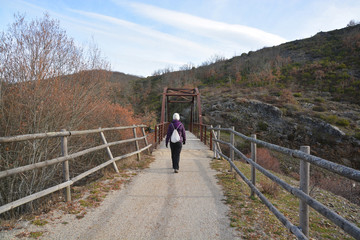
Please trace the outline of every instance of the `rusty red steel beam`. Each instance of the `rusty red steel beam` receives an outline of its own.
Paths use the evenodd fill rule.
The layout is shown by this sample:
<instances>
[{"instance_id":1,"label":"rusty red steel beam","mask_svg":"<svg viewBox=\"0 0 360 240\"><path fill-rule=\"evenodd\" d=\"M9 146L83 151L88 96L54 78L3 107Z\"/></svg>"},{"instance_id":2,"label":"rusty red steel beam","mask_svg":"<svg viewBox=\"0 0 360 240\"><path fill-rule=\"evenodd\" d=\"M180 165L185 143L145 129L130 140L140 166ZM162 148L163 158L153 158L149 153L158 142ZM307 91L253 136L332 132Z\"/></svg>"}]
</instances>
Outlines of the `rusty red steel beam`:
<instances>
[{"instance_id":1,"label":"rusty red steel beam","mask_svg":"<svg viewBox=\"0 0 360 240\"><path fill-rule=\"evenodd\" d=\"M165 87L163 93L162 103L161 116L161 123L164 123L166 119L165 118L166 112L170 117L169 108L169 103L190 103L192 108L190 119L190 130L192 130L192 125L194 120L193 116L194 110L193 112L193 107L194 107L192 103L194 103L196 96L196 104L198 116L198 120L201 125L202 123L202 118L201 107L200 94L198 88L191 89L179 88L171 88ZM176 98L174 99L170 99L171 97Z\"/></svg>"},{"instance_id":2,"label":"rusty red steel beam","mask_svg":"<svg viewBox=\"0 0 360 240\"><path fill-rule=\"evenodd\" d=\"M163 123L165 120L165 109L166 97L167 89L169 88L165 87L163 93L162 105L161 116L161 121L159 122Z\"/></svg>"},{"instance_id":3,"label":"rusty red steel beam","mask_svg":"<svg viewBox=\"0 0 360 240\"><path fill-rule=\"evenodd\" d=\"M197 96L197 94L195 93L165 93L166 96Z\"/></svg>"},{"instance_id":4,"label":"rusty red steel beam","mask_svg":"<svg viewBox=\"0 0 360 240\"><path fill-rule=\"evenodd\" d=\"M192 103L192 101L182 101L172 100L167 101L170 103Z\"/></svg>"},{"instance_id":5,"label":"rusty red steel beam","mask_svg":"<svg viewBox=\"0 0 360 240\"><path fill-rule=\"evenodd\" d=\"M182 91L195 92L194 89L182 88L168 88L169 91Z\"/></svg>"},{"instance_id":6,"label":"rusty red steel beam","mask_svg":"<svg viewBox=\"0 0 360 240\"><path fill-rule=\"evenodd\" d=\"M200 98L200 94L197 87L196 89L195 87L195 91L197 95L197 103L199 118L199 123L202 124L202 118L201 105Z\"/></svg>"},{"instance_id":7,"label":"rusty red steel beam","mask_svg":"<svg viewBox=\"0 0 360 240\"><path fill-rule=\"evenodd\" d=\"M173 100L184 99L182 100L192 101L192 98L194 98L194 96L182 96L178 95L180 96L170 96L172 97L168 96L167 95L167 99L171 99L170 98Z\"/></svg>"}]
</instances>

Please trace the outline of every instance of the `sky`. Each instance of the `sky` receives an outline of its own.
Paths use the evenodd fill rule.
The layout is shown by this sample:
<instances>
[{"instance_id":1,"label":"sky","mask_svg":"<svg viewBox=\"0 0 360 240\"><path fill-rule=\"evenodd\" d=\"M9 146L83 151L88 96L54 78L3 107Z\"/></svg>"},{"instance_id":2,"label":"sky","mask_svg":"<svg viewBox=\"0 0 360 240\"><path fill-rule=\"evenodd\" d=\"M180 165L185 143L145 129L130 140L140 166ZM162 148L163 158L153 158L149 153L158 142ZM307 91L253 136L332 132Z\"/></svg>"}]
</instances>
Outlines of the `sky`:
<instances>
[{"instance_id":1,"label":"sky","mask_svg":"<svg viewBox=\"0 0 360 240\"><path fill-rule=\"evenodd\" d=\"M14 22L14 13L25 14L28 20L42 17L44 13L48 13L50 17L59 20L61 28L81 46L94 40L101 50L104 57L111 63L111 70L144 77L152 75L155 71L166 69L176 70L183 66L188 65L198 66L217 57L230 58L266 47L270 47L291 41L310 37L321 31L329 31L345 27L351 20L360 21L360 0L354 0L147 0L38 0L0 0L0 32L7 31L8 25Z\"/></svg>"}]
</instances>

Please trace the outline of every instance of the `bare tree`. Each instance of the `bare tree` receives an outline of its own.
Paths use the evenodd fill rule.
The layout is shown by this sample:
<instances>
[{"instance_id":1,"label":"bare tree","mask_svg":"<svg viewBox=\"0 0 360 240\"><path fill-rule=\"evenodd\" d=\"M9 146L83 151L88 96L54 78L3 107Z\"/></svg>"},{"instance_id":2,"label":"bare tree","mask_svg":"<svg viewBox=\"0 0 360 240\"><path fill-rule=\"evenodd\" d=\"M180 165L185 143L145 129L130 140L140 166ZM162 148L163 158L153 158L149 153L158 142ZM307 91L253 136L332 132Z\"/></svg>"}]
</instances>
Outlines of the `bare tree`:
<instances>
[{"instance_id":1,"label":"bare tree","mask_svg":"<svg viewBox=\"0 0 360 240\"><path fill-rule=\"evenodd\" d=\"M360 22L353 20L351 20L347 25L347 27L355 26L359 24L360 24Z\"/></svg>"},{"instance_id":2,"label":"bare tree","mask_svg":"<svg viewBox=\"0 0 360 240\"><path fill-rule=\"evenodd\" d=\"M63 128L70 129L85 127L94 127L92 114L96 112L100 116L102 111L100 102L104 102L104 95L106 95L106 80L109 76L110 65L101 55L99 48L94 43L88 47L80 47L76 46L73 39L67 36L65 31L61 29L58 21L53 19L47 14L40 18L30 21L26 21L25 16L17 14L13 23L6 32L0 33L0 136L5 136L52 131L58 131ZM42 161L59 155L59 142L54 140L37 140L16 144L6 144L0 145L0 171L15 167ZM56 180L55 176L62 176L57 165L40 170L34 170L16 177L4 178L0 183L0 206L5 203L33 193L53 184ZM18 209L20 211L29 206L29 204Z\"/></svg>"}]
</instances>

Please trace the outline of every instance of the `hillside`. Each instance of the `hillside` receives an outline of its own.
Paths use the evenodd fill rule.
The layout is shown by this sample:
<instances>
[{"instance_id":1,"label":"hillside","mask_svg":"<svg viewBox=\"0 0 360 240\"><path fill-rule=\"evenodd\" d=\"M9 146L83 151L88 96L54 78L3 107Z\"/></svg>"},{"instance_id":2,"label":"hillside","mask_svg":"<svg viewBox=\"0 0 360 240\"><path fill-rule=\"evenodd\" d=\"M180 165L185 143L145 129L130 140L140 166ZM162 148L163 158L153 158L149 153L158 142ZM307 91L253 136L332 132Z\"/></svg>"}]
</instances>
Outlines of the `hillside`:
<instances>
[{"instance_id":1,"label":"hillside","mask_svg":"<svg viewBox=\"0 0 360 240\"><path fill-rule=\"evenodd\" d=\"M321 32L310 38L290 42L277 46L265 48L226 60L221 60L195 68L181 71L171 72L138 80L133 85L132 92L127 94L134 106L136 112L155 111L159 117L161 94L164 86L178 87L182 86L199 87L202 95L204 122L211 124L217 123L226 126L233 125L238 130L247 134L258 133L260 138L288 147L297 148L301 145L310 145L313 154L359 169L360 163L360 25L327 32ZM186 121L188 106L181 106L172 110L182 112Z\"/></svg>"},{"instance_id":2,"label":"hillside","mask_svg":"<svg viewBox=\"0 0 360 240\"><path fill-rule=\"evenodd\" d=\"M140 77L132 75L126 74L119 72L112 72L112 76L111 74L109 81L114 83L118 83L127 84L131 82L139 79Z\"/></svg>"}]
</instances>

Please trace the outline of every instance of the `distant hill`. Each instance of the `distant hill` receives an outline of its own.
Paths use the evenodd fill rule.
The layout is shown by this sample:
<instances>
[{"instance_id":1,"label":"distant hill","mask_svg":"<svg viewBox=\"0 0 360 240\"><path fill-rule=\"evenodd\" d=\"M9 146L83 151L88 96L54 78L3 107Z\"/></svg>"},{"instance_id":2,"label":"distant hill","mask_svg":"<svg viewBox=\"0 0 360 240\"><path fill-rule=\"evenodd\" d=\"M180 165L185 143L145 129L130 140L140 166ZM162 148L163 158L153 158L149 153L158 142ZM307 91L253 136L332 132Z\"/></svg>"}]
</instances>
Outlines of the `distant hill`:
<instances>
[{"instance_id":1,"label":"distant hill","mask_svg":"<svg viewBox=\"0 0 360 240\"><path fill-rule=\"evenodd\" d=\"M119 72L114 71L100 70L93 70L89 71L82 71L78 73L67 75L60 77L64 80L84 78L89 81L96 80L102 80L106 82L109 90L109 94L110 100L114 103L118 103L122 105L128 105L132 102L130 98L133 91L133 87L136 81L141 79L140 77Z\"/></svg>"},{"instance_id":2,"label":"distant hill","mask_svg":"<svg viewBox=\"0 0 360 240\"><path fill-rule=\"evenodd\" d=\"M123 73L114 71L111 76L109 80L110 82L117 83L128 83L133 81L136 80L140 79L140 77Z\"/></svg>"},{"instance_id":3,"label":"distant hill","mask_svg":"<svg viewBox=\"0 0 360 240\"><path fill-rule=\"evenodd\" d=\"M354 26L328 32L321 32L310 38L289 42L276 47L265 48L255 52L251 52L225 61L221 61L199 69L202 69L197 76L205 86L212 85L227 85L234 84L243 87L275 87L296 90L329 92L333 97L355 103L360 103L360 25Z\"/></svg>"}]
</instances>

